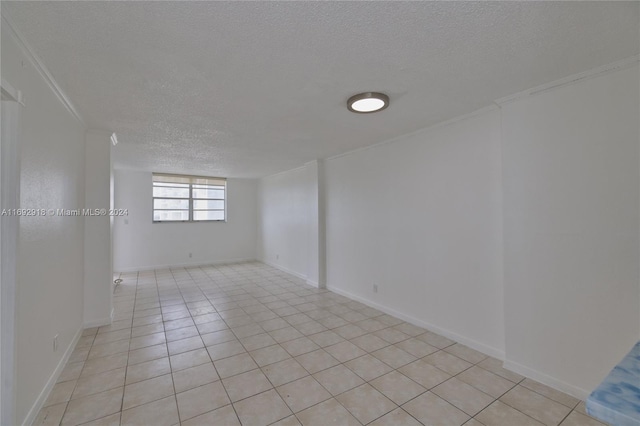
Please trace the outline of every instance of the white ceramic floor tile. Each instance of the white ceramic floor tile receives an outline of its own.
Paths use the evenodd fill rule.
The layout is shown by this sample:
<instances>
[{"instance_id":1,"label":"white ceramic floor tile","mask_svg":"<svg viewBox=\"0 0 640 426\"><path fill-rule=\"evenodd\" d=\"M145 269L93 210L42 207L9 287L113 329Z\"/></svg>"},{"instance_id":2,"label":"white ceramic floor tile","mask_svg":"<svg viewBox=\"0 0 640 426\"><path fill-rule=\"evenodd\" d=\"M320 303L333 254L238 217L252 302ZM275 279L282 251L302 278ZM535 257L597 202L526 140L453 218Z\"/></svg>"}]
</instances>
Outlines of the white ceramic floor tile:
<instances>
[{"instance_id":1,"label":"white ceramic floor tile","mask_svg":"<svg viewBox=\"0 0 640 426\"><path fill-rule=\"evenodd\" d=\"M574 398L504 369L500 361L439 335L337 294L307 286L302 280L256 261L238 264L193 266L122 274L123 281L114 294L114 322L108 326L85 330L44 406L33 424L142 425L262 425L287 426L374 425L465 424L469 426L492 425L599 425Z\"/></svg>"}]
</instances>

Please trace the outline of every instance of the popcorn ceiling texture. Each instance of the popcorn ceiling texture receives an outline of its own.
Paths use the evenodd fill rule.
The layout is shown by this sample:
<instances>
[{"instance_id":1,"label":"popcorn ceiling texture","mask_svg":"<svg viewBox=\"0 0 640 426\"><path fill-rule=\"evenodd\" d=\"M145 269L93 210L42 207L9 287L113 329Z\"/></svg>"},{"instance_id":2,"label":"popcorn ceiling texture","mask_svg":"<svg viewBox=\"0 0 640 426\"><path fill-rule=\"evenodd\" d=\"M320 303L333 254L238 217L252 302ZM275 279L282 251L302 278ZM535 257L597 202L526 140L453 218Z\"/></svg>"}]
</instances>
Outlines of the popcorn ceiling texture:
<instances>
[{"instance_id":1,"label":"popcorn ceiling texture","mask_svg":"<svg viewBox=\"0 0 640 426\"><path fill-rule=\"evenodd\" d=\"M237 177L260 177L405 134L491 104L493 100L556 79L638 54L639 3L601 3L443 2L379 3L344 2L3 2L2 7L85 118L89 127L116 131L120 144L114 149L115 167L170 172L188 172ZM348 96L368 90L383 91L391 96L391 106L381 113L368 116L349 113L344 104Z\"/></svg>"}]
</instances>

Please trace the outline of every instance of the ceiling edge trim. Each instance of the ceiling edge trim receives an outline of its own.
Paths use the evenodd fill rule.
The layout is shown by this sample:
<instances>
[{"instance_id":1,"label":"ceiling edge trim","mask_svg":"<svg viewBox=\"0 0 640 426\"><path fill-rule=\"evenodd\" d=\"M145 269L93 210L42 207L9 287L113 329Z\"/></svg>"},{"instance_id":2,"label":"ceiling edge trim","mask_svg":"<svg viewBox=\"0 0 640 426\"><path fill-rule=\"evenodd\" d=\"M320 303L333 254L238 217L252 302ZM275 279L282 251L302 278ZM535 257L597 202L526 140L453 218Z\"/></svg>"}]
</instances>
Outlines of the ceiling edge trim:
<instances>
[{"instance_id":1,"label":"ceiling edge trim","mask_svg":"<svg viewBox=\"0 0 640 426\"><path fill-rule=\"evenodd\" d=\"M640 55L636 55L628 58L588 70L575 74L547 83L510 95L498 99L494 101L499 106L556 88L576 83L588 79L612 72L624 69L634 65L640 61Z\"/></svg>"},{"instance_id":2,"label":"ceiling edge trim","mask_svg":"<svg viewBox=\"0 0 640 426\"><path fill-rule=\"evenodd\" d=\"M2 100L6 100L5 99L17 102L23 106L25 106L22 97L22 92L13 87L9 82L2 78L0 84L0 90L2 94Z\"/></svg>"},{"instance_id":3,"label":"ceiling edge trim","mask_svg":"<svg viewBox=\"0 0 640 426\"><path fill-rule=\"evenodd\" d=\"M104 129L100 129L90 128L91 129L86 129L86 134L100 135L101 136L109 137L115 132L108 130Z\"/></svg>"},{"instance_id":4,"label":"ceiling edge trim","mask_svg":"<svg viewBox=\"0 0 640 426\"><path fill-rule=\"evenodd\" d=\"M109 130L99 129L87 129L85 133L86 133L86 136L93 135L95 135L100 136L105 138L109 138L109 139L113 146L116 146L118 143L117 136L115 132Z\"/></svg>"},{"instance_id":5,"label":"ceiling edge trim","mask_svg":"<svg viewBox=\"0 0 640 426\"><path fill-rule=\"evenodd\" d=\"M7 26L10 34L16 42L23 53L36 69L48 86L53 92L61 103L65 106L68 111L82 126L86 130L87 126L84 120L69 98L55 80L52 75L39 57L35 53L22 34L18 31L4 8L1 10L2 24Z\"/></svg>"},{"instance_id":6,"label":"ceiling edge trim","mask_svg":"<svg viewBox=\"0 0 640 426\"><path fill-rule=\"evenodd\" d=\"M310 162L306 162L302 165L295 167L294 168L281 171L265 176L256 178L257 180L262 181L267 179L274 178L280 175L296 171L302 170L308 167L310 163L311 163L318 160L314 160Z\"/></svg>"},{"instance_id":7,"label":"ceiling edge trim","mask_svg":"<svg viewBox=\"0 0 640 426\"><path fill-rule=\"evenodd\" d=\"M492 104L466 114L460 115L450 119L436 123L430 126L424 127L412 132L399 135L391 139L379 142L375 144L362 147L339 154L325 158L325 160L331 160L350 155L370 149L397 142L410 137L423 133L427 133L437 129L451 125L460 121L463 121L471 118L494 110L498 110L500 106Z\"/></svg>"},{"instance_id":8,"label":"ceiling edge trim","mask_svg":"<svg viewBox=\"0 0 640 426\"><path fill-rule=\"evenodd\" d=\"M362 147L332 156L325 158L325 160L331 160L380 146L396 142L409 137L434 130L441 127L445 127L456 123L490 111L495 109L499 109L505 104L556 88L576 83L584 80L627 68L632 66L640 62L640 55L634 55L634 56L575 74L547 83L494 100L493 104L481 108L472 112L465 114L422 128L410 133L400 135L393 138L375 144Z\"/></svg>"}]
</instances>

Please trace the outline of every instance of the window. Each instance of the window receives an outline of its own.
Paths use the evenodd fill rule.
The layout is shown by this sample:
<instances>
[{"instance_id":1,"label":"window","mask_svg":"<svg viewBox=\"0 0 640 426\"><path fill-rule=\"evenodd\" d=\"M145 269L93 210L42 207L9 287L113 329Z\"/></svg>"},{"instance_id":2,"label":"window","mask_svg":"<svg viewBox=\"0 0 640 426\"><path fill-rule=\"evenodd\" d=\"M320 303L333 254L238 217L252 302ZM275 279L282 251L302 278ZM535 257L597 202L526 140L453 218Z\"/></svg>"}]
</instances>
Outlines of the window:
<instances>
[{"instance_id":1,"label":"window","mask_svg":"<svg viewBox=\"0 0 640 426\"><path fill-rule=\"evenodd\" d=\"M226 197L226 179L220 178L178 175L159 174L153 173L153 222L175 222L226 221L225 203Z\"/></svg>"}]
</instances>

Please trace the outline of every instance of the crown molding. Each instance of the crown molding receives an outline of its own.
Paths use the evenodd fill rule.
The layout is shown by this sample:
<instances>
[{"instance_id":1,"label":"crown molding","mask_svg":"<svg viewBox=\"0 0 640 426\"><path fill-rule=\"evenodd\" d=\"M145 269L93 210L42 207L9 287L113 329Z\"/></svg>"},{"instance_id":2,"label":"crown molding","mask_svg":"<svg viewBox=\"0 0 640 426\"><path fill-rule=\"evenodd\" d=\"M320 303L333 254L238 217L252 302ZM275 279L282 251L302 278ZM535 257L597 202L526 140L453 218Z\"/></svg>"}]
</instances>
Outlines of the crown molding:
<instances>
[{"instance_id":1,"label":"crown molding","mask_svg":"<svg viewBox=\"0 0 640 426\"><path fill-rule=\"evenodd\" d=\"M8 28L8 32L16 42L22 52L31 63L41 76L48 86L53 92L61 103L65 106L69 113L86 129L87 127L86 123L69 98L55 80L52 75L42 61L37 55L21 33L17 30L10 17L6 12L6 8L1 9L2 24Z\"/></svg>"},{"instance_id":2,"label":"crown molding","mask_svg":"<svg viewBox=\"0 0 640 426\"><path fill-rule=\"evenodd\" d=\"M305 162L303 165L297 166L293 168L280 171L266 176L256 178L258 179L256 180L260 180L272 178L281 175L292 172L301 170L306 168L311 162Z\"/></svg>"},{"instance_id":3,"label":"crown molding","mask_svg":"<svg viewBox=\"0 0 640 426\"><path fill-rule=\"evenodd\" d=\"M104 138L109 138L110 141L113 146L117 145L118 142L116 133L112 131L98 128L93 128L85 130L86 135L98 136Z\"/></svg>"},{"instance_id":4,"label":"crown molding","mask_svg":"<svg viewBox=\"0 0 640 426\"><path fill-rule=\"evenodd\" d=\"M631 57L572 75L538 86L495 100L493 104L486 106L474 111L422 128L410 133L400 135L394 138L363 147L352 150L326 158L326 160L331 160L350 155L363 151L399 141L422 133L426 133L439 128L448 126L453 124L496 109L500 108L505 104L536 94L549 90L576 83L584 80L627 68L637 64L640 60L640 55L636 55Z\"/></svg>"},{"instance_id":5,"label":"crown molding","mask_svg":"<svg viewBox=\"0 0 640 426\"><path fill-rule=\"evenodd\" d=\"M547 83L510 95L498 99L493 101L499 106L512 102L540 93L564 86L573 84L584 80L627 68L636 64L640 61L640 55L636 55L631 57L572 75Z\"/></svg>"},{"instance_id":6,"label":"crown molding","mask_svg":"<svg viewBox=\"0 0 640 426\"><path fill-rule=\"evenodd\" d=\"M22 95L21 91L16 89L8 82L2 77L0 85L0 89L2 97L2 100L8 100L17 102L23 106L25 106Z\"/></svg>"},{"instance_id":7,"label":"crown molding","mask_svg":"<svg viewBox=\"0 0 640 426\"><path fill-rule=\"evenodd\" d=\"M423 133L427 133L474 117L480 115L499 109L499 106L491 104L468 113L451 118L419 129L415 131L397 136L393 138L370 145L358 148L339 154L325 158L325 160L331 160L346 156L352 155L359 152L404 140Z\"/></svg>"}]
</instances>

